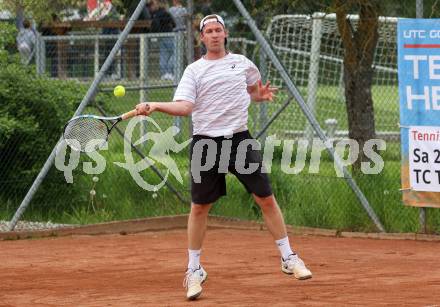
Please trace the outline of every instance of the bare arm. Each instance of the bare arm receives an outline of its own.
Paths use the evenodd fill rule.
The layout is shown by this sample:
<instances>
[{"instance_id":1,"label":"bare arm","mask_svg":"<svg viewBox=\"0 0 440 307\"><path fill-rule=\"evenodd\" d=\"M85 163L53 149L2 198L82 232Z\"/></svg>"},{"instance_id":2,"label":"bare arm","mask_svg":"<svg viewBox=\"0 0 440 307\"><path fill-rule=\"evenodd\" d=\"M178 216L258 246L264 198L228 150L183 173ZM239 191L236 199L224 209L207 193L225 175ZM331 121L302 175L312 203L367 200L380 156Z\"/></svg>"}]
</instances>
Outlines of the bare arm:
<instances>
[{"instance_id":1,"label":"bare arm","mask_svg":"<svg viewBox=\"0 0 440 307\"><path fill-rule=\"evenodd\" d=\"M262 83L261 78L258 82L251 86L247 86L247 90L252 100L256 102L269 101L273 101L273 97L278 88L270 87L270 82L268 81L264 86Z\"/></svg>"},{"instance_id":2,"label":"bare arm","mask_svg":"<svg viewBox=\"0 0 440 307\"><path fill-rule=\"evenodd\" d=\"M186 116L192 113L193 103L188 101L180 100L173 102L161 102L141 103L136 106L137 115L145 115L147 116L156 111L164 113L175 116Z\"/></svg>"}]
</instances>

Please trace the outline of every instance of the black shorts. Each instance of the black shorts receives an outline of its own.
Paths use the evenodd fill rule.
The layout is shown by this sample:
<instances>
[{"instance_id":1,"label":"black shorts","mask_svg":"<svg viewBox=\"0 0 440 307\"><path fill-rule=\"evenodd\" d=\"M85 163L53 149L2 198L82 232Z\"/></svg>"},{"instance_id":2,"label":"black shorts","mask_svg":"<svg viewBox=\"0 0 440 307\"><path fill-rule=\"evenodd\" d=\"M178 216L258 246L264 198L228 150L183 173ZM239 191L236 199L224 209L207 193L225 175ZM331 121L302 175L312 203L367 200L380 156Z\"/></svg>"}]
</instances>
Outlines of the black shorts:
<instances>
[{"instance_id":1,"label":"black shorts","mask_svg":"<svg viewBox=\"0 0 440 307\"><path fill-rule=\"evenodd\" d=\"M211 137L199 135L194 135L191 145L191 190L192 202L196 204L209 204L215 202L217 199L226 194L226 186L225 175L229 172L235 175L245 187L247 191L261 197L266 197L272 195L272 191L267 174L262 171L262 156L256 141L247 130L246 131L235 133L231 138L223 137Z\"/></svg>"}]
</instances>

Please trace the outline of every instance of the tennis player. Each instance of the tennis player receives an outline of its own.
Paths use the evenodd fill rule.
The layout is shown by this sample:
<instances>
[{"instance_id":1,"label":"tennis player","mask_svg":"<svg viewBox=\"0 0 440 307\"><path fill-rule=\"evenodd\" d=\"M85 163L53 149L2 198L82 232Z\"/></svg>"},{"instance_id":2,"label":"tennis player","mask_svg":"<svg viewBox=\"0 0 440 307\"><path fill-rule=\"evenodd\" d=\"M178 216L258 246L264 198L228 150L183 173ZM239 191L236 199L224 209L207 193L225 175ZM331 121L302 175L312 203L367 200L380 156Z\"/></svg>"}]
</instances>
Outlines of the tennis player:
<instances>
[{"instance_id":1,"label":"tennis player","mask_svg":"<svg viewBox=\"0 0 440 307\"><path fill-rule=\"evenodd\" d=\"M244 56L228 52L226 46L228 33L223 19L217 15L208 15L200 21L200 37L208 52L203 57L186 68L174 96L173 102L163 103L139 103L136 108L139 115L149 115L153 112L157 111L176 116L192 115L193 131L193 139L191 145L191 189L192 201L188 224L188 248L189 260L184 282L188 299L196 299L202 292L201 284L206 280L207 274L200 263L201 250L207 226L207 217L212 204L226 193L225 174L229 172L235 175L252 195L262 211L265 222L279 249L281 256L281 270L301 280L311 278L312 274L291 247L281 211L274 196L266 173L262 171L262 156L247 128L248 110L251 100L255 102L272 101L276 89L271 87L269 82L263 86L258 68ZM215 157L211 168L207 169L208 160ZM257 165L253 172L249 174L250 164ZM225 163L224 154L230 151L229 160Z\"/></svg>"}]
</instances>

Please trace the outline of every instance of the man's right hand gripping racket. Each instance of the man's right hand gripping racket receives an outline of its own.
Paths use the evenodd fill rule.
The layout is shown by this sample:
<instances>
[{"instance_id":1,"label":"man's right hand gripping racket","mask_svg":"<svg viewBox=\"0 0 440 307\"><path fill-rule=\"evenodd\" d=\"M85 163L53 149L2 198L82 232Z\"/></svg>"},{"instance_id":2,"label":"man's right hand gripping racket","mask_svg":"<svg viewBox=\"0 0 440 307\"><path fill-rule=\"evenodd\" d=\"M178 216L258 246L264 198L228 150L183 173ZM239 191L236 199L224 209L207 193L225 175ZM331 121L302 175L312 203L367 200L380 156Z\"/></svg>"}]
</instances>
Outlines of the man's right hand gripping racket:
<instances>
[{"instance_id":1,"label":"man's right hand gripping racket","mask_svg":"<svg viewBox=\"0 0 440 307\"><path fill-rule=\"evenodd\" d=\"M99 150L103 145L107 143L109 135L114 127L123 120L129 119L137 115L137 110L133 110L119 116L113 117L105 117L93 115L82 115L72 118L64 127L63 137L67 144L74 150L84 152L91 152Z\"/></svg>"}]
</instances>

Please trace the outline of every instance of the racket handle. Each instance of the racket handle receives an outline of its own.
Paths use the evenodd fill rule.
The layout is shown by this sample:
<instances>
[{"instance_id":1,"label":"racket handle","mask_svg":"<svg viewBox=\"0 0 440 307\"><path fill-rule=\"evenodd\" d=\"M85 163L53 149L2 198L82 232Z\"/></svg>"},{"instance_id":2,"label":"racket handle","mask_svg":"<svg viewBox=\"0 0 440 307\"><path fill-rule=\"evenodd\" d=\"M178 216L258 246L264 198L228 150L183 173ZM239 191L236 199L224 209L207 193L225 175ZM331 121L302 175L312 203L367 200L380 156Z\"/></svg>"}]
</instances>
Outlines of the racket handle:
<instances>
[{"instance_id":1,"label":"racket handle","mask_svg":"<svg viewBox=\"0 0 440 307\"><path fill-rule=\"evenodd\" d=\"M133 110L132 110L128 112L121 115L122 120L128 119L133 117L137 115L137 110L135 109Z\"/></svg>"}]
</instances>

